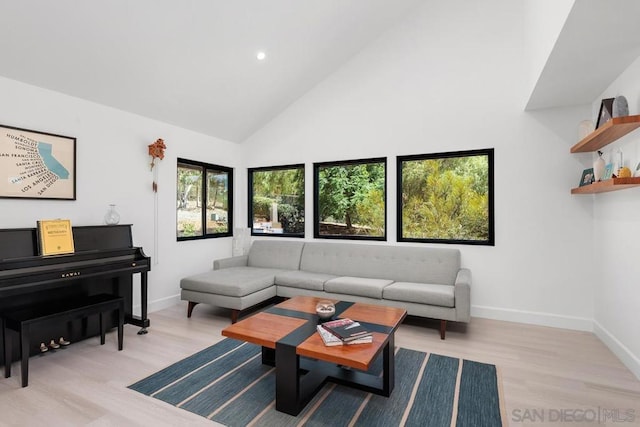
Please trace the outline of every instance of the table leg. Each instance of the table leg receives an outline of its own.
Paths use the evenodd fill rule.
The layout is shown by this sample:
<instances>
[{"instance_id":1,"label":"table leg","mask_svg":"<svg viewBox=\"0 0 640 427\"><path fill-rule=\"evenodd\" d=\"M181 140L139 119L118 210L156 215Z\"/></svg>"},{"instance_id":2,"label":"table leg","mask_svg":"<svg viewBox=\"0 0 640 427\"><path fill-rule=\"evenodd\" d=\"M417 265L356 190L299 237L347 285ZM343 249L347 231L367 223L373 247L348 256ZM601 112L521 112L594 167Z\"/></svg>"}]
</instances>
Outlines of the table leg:
<instances>
[{"instance_id":1,"label":"table leg","mask_svg":"<svg viewBox=\"0 0 640 427\"><path fill-rule=\"evenodd\" d=\"M275 366L276 361L275 356L275 350L267 347L262 347L262 364L270 366Z\"/></svg>"},{"instance_id":2,"label":"table leg","mask_svg":"<svg viewBox=\"0 0 640 427\"><path fill-rule=\"evenodd\" d=\"M300 391L299 364L299 358L296 353L296 347L279 343L276 343L275 357L276 367L276 410L292 415L297 415L300 411L299 405Z\"/></svg>"},{"instance_id":3,"label":"table leg","mask_svg":"<svg viewBox=\"0 0 640 427\"><path fill-rule=\"evenodd\" d=\"M394 354L395 356L394 347L394 336L395 335L391 334L387 344L383 350L383 377L381 395L388 397L393 390L395 383L395 367Z\"/></svg>"}]
</instances>

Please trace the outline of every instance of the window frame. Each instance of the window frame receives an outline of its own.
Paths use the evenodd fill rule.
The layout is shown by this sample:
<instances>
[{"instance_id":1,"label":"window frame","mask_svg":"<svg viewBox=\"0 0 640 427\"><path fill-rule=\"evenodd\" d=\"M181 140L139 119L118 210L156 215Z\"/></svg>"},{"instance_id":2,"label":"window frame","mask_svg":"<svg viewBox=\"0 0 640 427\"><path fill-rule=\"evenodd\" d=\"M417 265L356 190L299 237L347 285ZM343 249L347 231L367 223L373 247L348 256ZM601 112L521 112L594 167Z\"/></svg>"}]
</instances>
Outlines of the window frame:
<instances>
[{"instance_id":1,"label":"window frame","mask_svg":"<svg viewBox=\"0 0 640 427\"><path fill-rule=\"evenodd\" d=\"M176 237L177 241L188 241L233 236L233 208L234 190L233 181L234 169L230 167L191 160L183 158L177 158L176 181L178 168L182 165L202 168L202 178L203 184L201 187L201 199L203 202L201 209L202 235L196 236L177 236L178 230L177 228L178 222L177 208L176 211ZM226 173L228 178L227 183L228 190L227 211L227 216L228 230L223 233L207 233L207 217L208 185L208 180L207 176L209 172L221 172ZM178 186L176 186L176 194L178 190Z\"/></svg>"},{"instance_id":2,"label":"window frame","mask_svg":"<svg viewBox=\"0 0 640 427\"><path fill-rule=\"evenodd\" d=\"M388 222L387 183L388 177L387 170L387 157L379 157L375 158L359 159L339 161L319 162L313 163L313 198L314 204L313 209L314 221L313 225L314 229L314 238L319 239L361 240L374 241L387 241L388 229ZM382 163L384 168L384 232L382 236L337 235L320 235L320 229L319 176L320 168L338 166L348 166L366 164L371 163Z\"/></svg>"},{"instance_id":3,"label":"window frame","mask_svg":"<svg viewBox=\"0 0 640 427\"><path fill-rule=\"evenodd\" d=\"M283 165L249 168L247 169L248 191L248 223L247 223L250 230L251 236L270 237L284 237L305 238L306 226L306 173L305 164L291 164L289 165ZM303 196L304 200L303 204L305 215L305 230L301 233L264 233L254 232L253 223L253 173L256 172L275 171L282 170L292 170L295 169L301 169L303 176Z\"/></svg>"},{"instance_id":4,"label":"window frame","mask_svg":"<svg viewBox=\"0 0 640 427\"><path fill-rule=\"evenodd\" d=\"M397 196L397 242L404 242L455 244L495 246L495 220L494 197L494 148L488 148L486 149L481 149L458 151L401 156L397 156L397 163L396 167L397 177L397 188L396 192ZM432 160L460 157L472 157L475 156L487 156L488 164L487 178L488 190L488 239L484 240L447 239L429 238L409 238L403 236L403 183L402 179L403 173L403 163L407 161Z\"/></svg>"}]
</instances>

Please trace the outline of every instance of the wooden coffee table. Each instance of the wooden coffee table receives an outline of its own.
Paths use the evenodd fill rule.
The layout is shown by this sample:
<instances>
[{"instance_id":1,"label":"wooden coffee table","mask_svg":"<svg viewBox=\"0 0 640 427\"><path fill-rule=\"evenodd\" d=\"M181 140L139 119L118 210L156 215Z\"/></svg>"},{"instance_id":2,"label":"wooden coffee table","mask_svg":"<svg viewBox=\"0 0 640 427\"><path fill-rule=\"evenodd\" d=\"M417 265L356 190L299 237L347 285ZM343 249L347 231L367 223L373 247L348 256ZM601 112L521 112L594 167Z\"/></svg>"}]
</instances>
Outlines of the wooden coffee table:
<instances>
[{"instance_id":1,"label":"wooden coffee table","mask_svg":"<svg viewBox=\"0 0 640 427\"><path fill-rule=\"evenodd\" d=\"M373 332L373 343L326 347L316 330L318 318L315 312L317 302L324 299L312 297L301 296L292 298L229 326L222 331L223 336L256 344L262 346L262 362L276 367L276 410L296 416L328 380L388 397L394 388L394 333L406 315L406 310L378 305L335 301L336 317L350 318L359 322ZM383 358L383 371L381 376L367 373L373 362L381 353Z\"/></svg>"}]
</instances>

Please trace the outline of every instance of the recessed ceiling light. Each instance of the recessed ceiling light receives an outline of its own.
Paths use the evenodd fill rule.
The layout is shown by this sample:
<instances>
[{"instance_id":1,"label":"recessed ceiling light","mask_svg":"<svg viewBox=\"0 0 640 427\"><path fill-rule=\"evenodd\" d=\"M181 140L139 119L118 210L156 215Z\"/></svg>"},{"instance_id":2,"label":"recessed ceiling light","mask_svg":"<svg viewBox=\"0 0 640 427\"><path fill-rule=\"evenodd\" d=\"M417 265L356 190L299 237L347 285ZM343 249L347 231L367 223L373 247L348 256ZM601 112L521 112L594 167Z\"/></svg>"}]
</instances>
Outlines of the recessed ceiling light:
<instances>
[{"instance_id":1,"label":"recessed ceiling light","mask_svg":"<svg viewBox=\"0 0 640 427\"><path fill-rule=\"evenodd\" d=\"M264 51L260 51L256 54L256 58L260 61L262 61L266 59L266 53Z\"/></svg>"}]
</instances>

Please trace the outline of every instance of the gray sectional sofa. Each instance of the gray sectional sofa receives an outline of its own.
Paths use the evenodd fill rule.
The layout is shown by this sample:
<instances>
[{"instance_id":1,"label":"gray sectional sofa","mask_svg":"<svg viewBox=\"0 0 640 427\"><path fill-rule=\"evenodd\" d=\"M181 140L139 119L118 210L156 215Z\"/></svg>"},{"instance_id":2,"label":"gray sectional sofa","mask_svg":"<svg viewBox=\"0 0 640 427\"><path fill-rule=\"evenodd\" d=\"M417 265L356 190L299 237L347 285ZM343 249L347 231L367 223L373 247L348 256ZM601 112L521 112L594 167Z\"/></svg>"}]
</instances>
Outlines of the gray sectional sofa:
<instances>
[{"instance_id":1,"label":"gray sectional sofa","mask_svg":"<svg viewBox=\"0 0 640 427\"><path fill-rule=\"evenodd\" d=\"M196 304L203 303L231 309L231 320L235 323L240 312L276 296L288 298L299 295L317 296L346 301L380 304L405 308L409 315L440 319L440 338L444 339L447 321L468 322L470 318L470 296L471 272L460 265L460 250L451 248L411 247L372 244L271 240L258 240L253 242L248 255L231 257L214 261L213 270L184 278L180 282L182 300L188 301L188 318Z\"/></svg>"}]
</instances>

